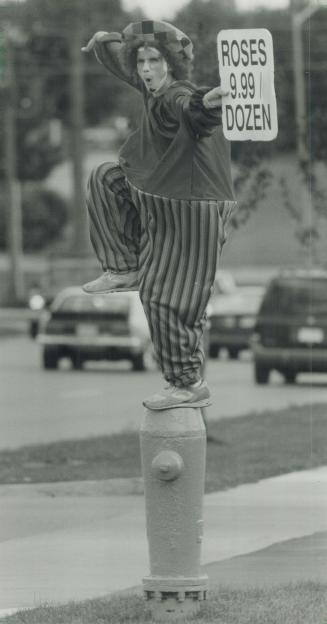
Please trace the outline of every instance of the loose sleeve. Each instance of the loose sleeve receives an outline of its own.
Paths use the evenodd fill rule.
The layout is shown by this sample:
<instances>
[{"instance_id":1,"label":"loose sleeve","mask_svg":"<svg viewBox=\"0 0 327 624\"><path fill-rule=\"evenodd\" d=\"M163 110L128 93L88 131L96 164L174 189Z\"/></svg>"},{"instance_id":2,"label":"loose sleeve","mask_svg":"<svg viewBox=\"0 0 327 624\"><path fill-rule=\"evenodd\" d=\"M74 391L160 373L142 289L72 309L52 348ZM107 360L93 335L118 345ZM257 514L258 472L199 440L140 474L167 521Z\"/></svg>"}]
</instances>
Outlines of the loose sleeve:
<instances>
[{"instance_id":1,"label":"loose sleeve","mask_svg":"<svg viewBox=\"0 0 327 624\"><path fill-rule=\"evenodd\" d=\"M96 42L95 47L95 53L97 60L109 70L114 75L135 88L139 89L139 85L133 76L124 65L122 61L122 48L124 44L122 42L120 33L110 33L113 40L101 42Z\"/></svg>"},{"instance_id":2,"label":"loose sleeve","mask_svg":"<svg viewBox=\"0 0 327 624\"><path fill-rule=\"evenodd\" d=\"M203 103L203 96L211 89L207 87L202 87L195 90L190 97L188 103L184 108L184 114L187 120L188 125L196 136L201 137L211 136L210 135L218 125L221 125L221 109L217 108L207 109Z\"/></svg>"},{"instance_id":3,"label":"loose sleeve","mask_svg":"<svg viewBox=\"0 0 327 624\"><path fill-rule=\"evenodd\" d=\"M183 118L191 134L196 138L206 137L210 136L217 126L221 124L221 110L218 108L207 109L203 103L203 96L212 89L208 87L202 87L198 88L190 84L187 85L183 84L174 90L171 105L174 116L179 119Z\"/></svg>"}]
</instances>

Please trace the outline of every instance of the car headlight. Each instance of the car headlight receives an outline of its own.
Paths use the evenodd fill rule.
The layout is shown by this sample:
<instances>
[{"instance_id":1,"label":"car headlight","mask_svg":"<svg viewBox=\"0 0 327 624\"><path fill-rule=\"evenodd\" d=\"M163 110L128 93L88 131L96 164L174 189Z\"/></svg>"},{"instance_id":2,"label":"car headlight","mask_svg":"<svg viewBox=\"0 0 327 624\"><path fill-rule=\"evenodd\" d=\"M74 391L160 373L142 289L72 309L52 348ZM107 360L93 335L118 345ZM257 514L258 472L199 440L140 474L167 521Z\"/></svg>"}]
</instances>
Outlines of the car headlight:
<instances>
[{"instance_id":1,"label":"car headlight","mask_svg":"<svg viewBox=\"0 0 327 624\"><path fill-rule=\"evenodd\" d=\"M29 299L29 306L31 310L36 311L42 310L45 306L45 299L41 294L37 293L38 294L33 294Z\"/></svg>"}]
</instances>

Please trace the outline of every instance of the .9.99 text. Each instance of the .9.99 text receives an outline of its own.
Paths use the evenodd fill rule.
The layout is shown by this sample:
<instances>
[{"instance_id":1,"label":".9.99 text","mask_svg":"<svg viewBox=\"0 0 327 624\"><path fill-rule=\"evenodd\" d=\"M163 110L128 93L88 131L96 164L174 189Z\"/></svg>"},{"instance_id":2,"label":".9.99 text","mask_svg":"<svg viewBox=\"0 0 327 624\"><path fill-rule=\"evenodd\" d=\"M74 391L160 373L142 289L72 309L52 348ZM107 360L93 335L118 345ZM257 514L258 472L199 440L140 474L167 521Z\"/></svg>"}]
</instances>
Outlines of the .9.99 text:
<instances>
[{"instance_id":1,"label":".9.99 text","mask_svg":"<svg viewBox=\"0 0 327 624\"><path fill-rule=\"evenodd\" d=\"M251 72L248 73L242 72L239 77L239 82L235 73L230 73L230 94L233 99L239 98L248 99L246 98L254 99L255 95L255 81L254 74Z\"/></svg>"}]
</instances>

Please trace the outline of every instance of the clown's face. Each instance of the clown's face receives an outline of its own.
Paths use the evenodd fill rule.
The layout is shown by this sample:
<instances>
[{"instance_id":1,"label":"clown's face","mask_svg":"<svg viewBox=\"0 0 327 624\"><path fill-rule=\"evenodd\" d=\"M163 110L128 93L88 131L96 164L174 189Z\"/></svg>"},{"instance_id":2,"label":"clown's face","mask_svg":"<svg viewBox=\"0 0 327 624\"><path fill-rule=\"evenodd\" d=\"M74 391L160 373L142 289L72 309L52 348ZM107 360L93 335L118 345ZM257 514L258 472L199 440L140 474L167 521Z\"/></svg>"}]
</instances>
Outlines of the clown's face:
<instances>
[{"instance_id":1,"label":"clown's face","mask_svg":"<svg viewBox=\"0 0 327 624\"><path fill-rule=\"evenodd\" d=\"M172 77L166 61L158 49L151 47L140 47L137 52L137 73L144 83L148 91L154 94L160 90L161 91L172 82Z\"/></svg>"}]
</instances>

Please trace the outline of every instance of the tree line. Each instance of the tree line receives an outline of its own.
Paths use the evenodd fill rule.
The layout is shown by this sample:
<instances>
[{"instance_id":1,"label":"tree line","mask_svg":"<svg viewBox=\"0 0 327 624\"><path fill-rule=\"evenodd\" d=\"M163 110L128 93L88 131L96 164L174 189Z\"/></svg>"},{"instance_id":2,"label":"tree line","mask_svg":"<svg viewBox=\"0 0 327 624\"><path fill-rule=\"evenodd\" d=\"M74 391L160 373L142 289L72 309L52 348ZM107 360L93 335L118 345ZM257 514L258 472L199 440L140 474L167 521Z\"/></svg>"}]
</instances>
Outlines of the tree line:
<instances>
[{"instance_id":1,"label":"tree line","mask_svg":"<svg viewBox=\"0 0 327 624\"><path fill-rule=\"evenodd\" d=\"M46 178L54 166L65 158L65 144L54 142L49 129L53 119L60 120L67 132L74 122L71 115L71 41L75 32L83 45L98 30L121 31L129 22L146 17L140 11L128 12L124 10L119 0L92 0L92 7L89 0L25 0L25 2L3 4L0 8L1 23L11 28L15 78L15 103L17 130L17 167L19 180L40 182ZM267 28L272 33L275 59L275 85L278 104L279 132L277 139L271 143L234 142L232 146L233 159L237 166L236 193L242 190L251 170L254 182L243 202L240 222L245 220L264 194L269 181L269 169L263 164L271 157L279 153L294 152L296 145L296 132L291 25L291 11L270 9L238 13L232 0L216 1L192 0L171 20L191 37L195 47L194 82L201 85L216 86L219 82L219 70L217 62L216 37L219 30L227 28ZM325 40L327 9L322 9L303 27L303 44L305 65L308 141L312 161L326 161L327 109L327 78L325 52ZM91 54L83 57L84 109L85 127L96 126L116 115L128 117L130 129L136 126L141 106L138 94L104 71ZM7 95L5 88L0 88L0 107ZM0 163L2 175L5 154L2 150ZM0 139L4 133L1 126Z\"/></svg>"}]
</instances>

